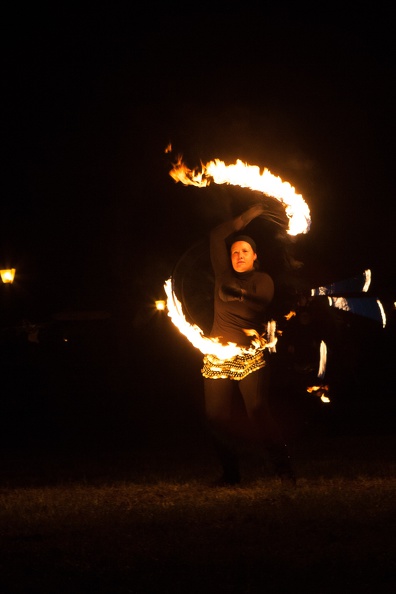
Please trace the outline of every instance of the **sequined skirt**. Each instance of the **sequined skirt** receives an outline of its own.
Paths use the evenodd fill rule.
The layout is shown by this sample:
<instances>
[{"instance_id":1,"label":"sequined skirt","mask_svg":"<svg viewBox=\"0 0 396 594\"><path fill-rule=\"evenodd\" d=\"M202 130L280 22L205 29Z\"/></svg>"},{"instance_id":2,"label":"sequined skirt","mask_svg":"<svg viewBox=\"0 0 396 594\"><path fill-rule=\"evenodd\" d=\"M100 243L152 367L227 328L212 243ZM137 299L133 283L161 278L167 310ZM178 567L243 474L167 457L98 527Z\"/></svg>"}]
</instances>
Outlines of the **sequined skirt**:
<instances>
[{"instance_id":1,"label":"sequined skirt","mask_svg":"<svg viewBox=\"0 0 396 594\"><path fill-rule=\"evenodd\" d=\"M226 379L241 380L249 374L265 366L266 364L263 349L259 349L253 354L237 355L229 359L223 360L218 358L214 355L205 355L203 361L203 367L201 370L203 377L211 379Z\"/></svg>"}]
</instances>

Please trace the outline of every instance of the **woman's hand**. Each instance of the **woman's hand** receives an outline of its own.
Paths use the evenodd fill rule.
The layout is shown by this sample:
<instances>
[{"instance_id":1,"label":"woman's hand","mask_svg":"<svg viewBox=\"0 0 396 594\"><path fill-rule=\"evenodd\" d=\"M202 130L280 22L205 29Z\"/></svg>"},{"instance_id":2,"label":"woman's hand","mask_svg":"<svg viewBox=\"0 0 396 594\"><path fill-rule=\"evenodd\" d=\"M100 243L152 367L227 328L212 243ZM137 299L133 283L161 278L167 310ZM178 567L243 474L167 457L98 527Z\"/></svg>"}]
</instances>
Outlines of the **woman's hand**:
<instances>
[{"instance_id":1,"label":"woman's hand","mask_svg":"<svg viewBox=\"0 0 396 594\"><path fill-rule=\"evenodd\" d=\"M240 215L241 223L241 228L246 226L254 219L263 214L266 210L265 206L261 201L251 207Z\"/></svg>"},{"instance_id":2,"label":"woman's hand","mask_svg":"<svg viewBox=\"0 0 396 594\"><path fill-rule=\"evenodd\" d=\"M257 217L264 213L266 211L266 207L263 202L259 202L251 207L249 210L251 214L252 218L252 219Z\"/></svg>"},{"instance_id":3,"label":"woman's hand","mask_svg":"<svg viewBox=\"0 0 396 594\"><path fill-rule=\"evenodd\" d=\"M222 301L233 301L237 300L239 301L243 301L247 291L235 285L234 286L230 285L222 285L219 294Z\"/></svg>"}]
</instances>

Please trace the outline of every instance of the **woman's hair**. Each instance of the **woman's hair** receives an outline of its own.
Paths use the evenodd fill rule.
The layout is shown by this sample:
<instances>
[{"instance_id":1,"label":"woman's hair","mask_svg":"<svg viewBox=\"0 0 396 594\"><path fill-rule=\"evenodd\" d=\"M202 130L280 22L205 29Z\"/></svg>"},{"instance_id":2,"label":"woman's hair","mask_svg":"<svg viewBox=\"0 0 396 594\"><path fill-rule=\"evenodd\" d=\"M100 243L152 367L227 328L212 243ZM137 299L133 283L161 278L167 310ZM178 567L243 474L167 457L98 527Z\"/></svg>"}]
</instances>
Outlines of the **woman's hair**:
<instances>
[{"instance_id":1,"label":"woman's hair","mask_svg":"<svg viewBox=\"0 0 396 594\"><path fill-rule=\"evenodd\" d=\"M257 248L256 243L253 238L247 235L243 235L239 234L240 235L233 236L231 241L230 248L231 250L232 245L237 242L239 241L243 241L249 244L252 248L254 253L257 253Z\"/></svg>"}]
</instances>

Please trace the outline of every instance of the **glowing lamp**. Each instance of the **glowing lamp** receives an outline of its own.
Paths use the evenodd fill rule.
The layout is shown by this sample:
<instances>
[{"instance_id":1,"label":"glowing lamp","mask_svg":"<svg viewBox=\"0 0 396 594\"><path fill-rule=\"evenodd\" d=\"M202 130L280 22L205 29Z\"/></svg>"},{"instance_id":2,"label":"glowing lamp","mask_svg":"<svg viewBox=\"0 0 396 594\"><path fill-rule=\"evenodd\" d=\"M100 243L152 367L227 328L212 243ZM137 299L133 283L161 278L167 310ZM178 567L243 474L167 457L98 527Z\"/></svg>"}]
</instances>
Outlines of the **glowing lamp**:
<instances>
[{"instance_id":1,"label":"glowing lamp","mask_svg":"<svg viewBox=\"0 0 396 594\"><path fill-rule=\"evenodd\" d=\"M2 282L6 284L10 284L13 283L15 275L15 268L11 268L13 269L4 269L0 270L0 274Z\"/></svg>"},{"instance_id":2,"label":"glowing lamp","mask_svg":"<svg viewBox=\"0 0 396 594\"><path fill-rule=\"evenodd\" d=\"M155 301L156 310L160 311L164 311L166 307L166 301L164 300L159 300Z\"/></svg>"}]
</instances>

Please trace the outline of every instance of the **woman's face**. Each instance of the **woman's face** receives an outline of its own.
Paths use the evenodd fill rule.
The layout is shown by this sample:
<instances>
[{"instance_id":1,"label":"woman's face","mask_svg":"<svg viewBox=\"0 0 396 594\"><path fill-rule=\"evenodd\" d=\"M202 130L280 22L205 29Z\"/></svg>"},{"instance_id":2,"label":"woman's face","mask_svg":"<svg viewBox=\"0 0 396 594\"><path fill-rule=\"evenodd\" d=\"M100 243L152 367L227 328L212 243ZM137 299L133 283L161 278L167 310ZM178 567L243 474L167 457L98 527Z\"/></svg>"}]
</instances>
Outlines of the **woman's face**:
<instances>
[{"instance_id":1,"label":"woman's face","mask_svg":"<svg viewBox=\"0 0 396 594\"><path fill-rule=\"evenodd\" d=\"M246 272L254 269L254 263L257 258L257 254L253 250L250 244L244 241L237 241L231 245L231 262L234 270L238 272Z\"/></svg>"}]
</instances>

